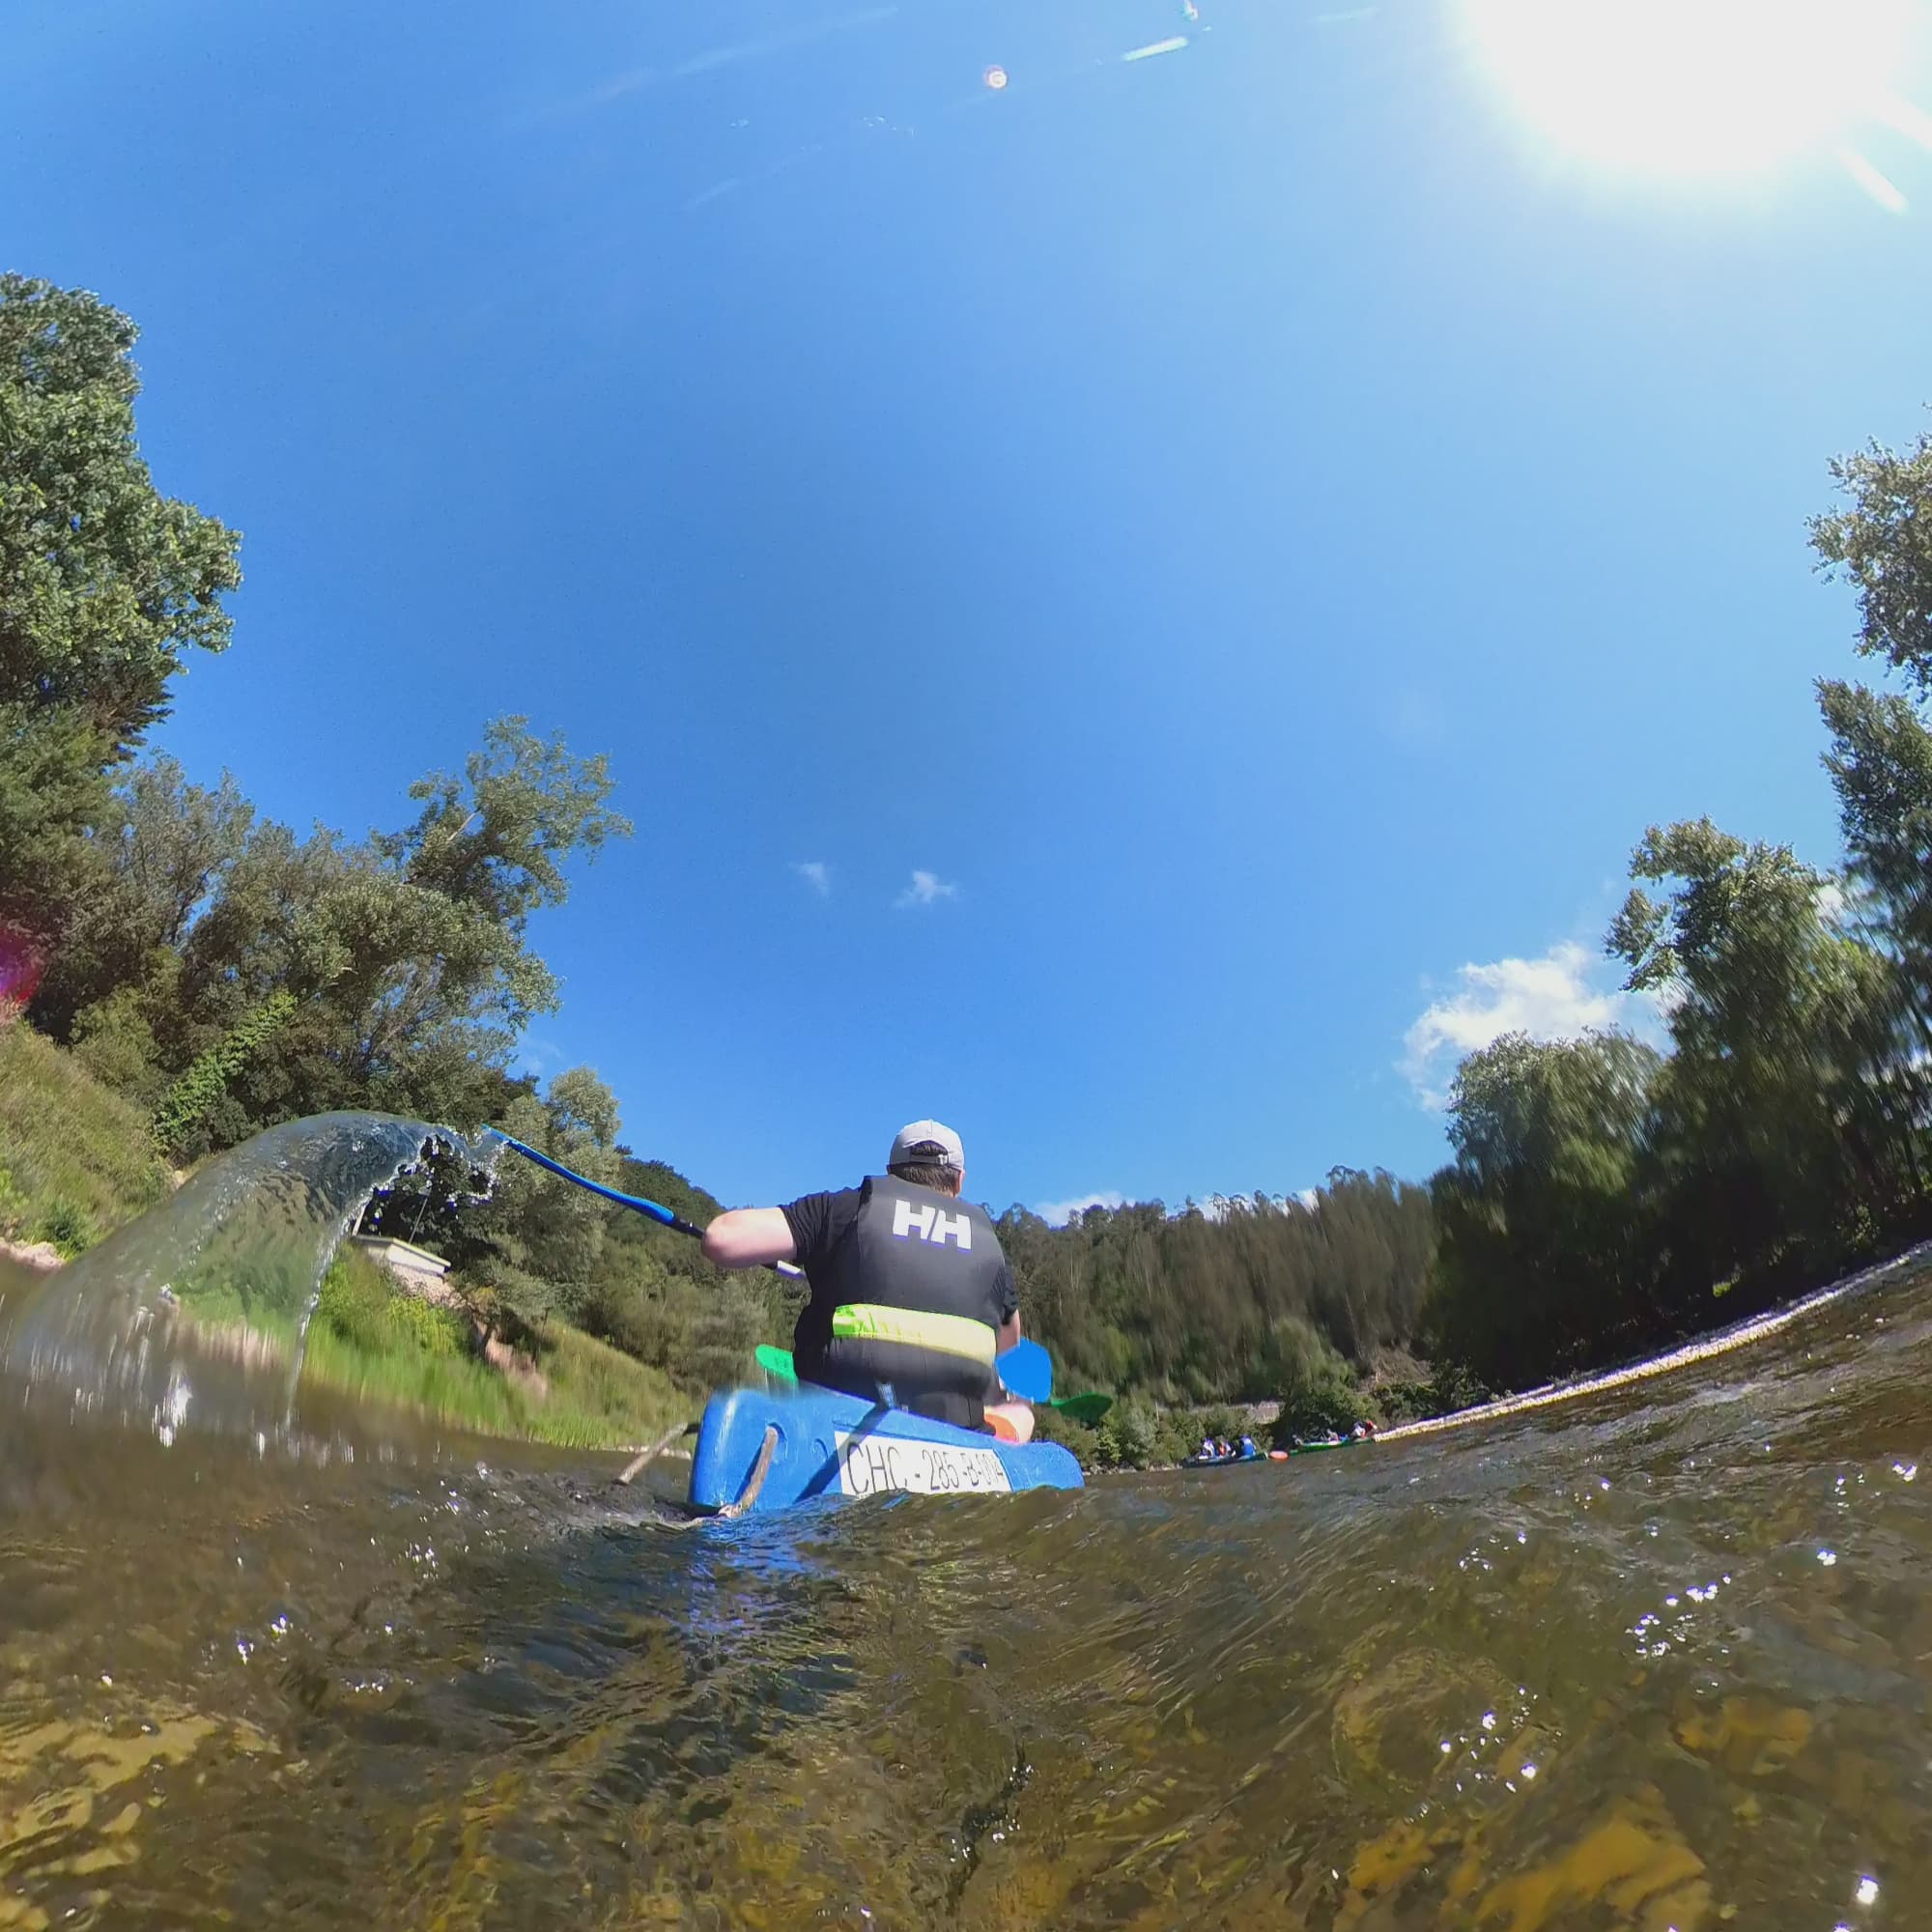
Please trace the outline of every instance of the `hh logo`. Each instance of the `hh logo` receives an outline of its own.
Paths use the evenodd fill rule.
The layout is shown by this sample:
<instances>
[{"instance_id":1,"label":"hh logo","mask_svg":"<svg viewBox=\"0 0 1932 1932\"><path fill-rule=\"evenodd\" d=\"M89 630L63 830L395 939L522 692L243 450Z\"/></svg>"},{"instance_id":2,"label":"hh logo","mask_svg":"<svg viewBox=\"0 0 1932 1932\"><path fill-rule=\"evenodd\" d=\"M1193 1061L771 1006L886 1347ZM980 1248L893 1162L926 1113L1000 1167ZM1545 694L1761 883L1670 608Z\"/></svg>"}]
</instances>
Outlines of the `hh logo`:
<instances>
[{"instance_id":1,"label":"hh logo","mask_svg":"<svg viewBox=\"0 0 1932 1932\"><path fill-rule=\"evenodd\" d=\"M961 1252L970 1251L972 1223L964 1212L949 1215L932 1204L917 1205L903 1199L895 1200L893 1232L895 1237L905 1238L914 1236L929 1244L944 1245L950 1237Z\"/></svg>"}]
</instances>

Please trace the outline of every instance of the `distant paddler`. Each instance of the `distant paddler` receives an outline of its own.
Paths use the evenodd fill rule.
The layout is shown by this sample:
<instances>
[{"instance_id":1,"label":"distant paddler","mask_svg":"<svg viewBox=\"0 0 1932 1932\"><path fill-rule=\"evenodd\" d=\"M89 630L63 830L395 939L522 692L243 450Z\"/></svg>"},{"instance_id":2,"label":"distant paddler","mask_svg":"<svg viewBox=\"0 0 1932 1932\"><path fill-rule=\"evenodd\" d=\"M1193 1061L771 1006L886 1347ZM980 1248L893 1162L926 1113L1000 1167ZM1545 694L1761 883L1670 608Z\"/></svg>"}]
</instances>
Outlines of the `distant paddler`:
<instances>
[{"instance_id":1,"label":"distant paddler","mask_svg":"<svg viewBox=\"0 0 1932 1932\"><path fill-rule=\"evenodd\" d=\"M702 1236L705 1255L723 1269L742 1269L796 1261L811 1290L795 1330L792 1355L799 1379L904 1408L920 1415L1024 1442L1033 1435L1033 1408L1009 1395L995 1373L995 1358L1021 1342L1016 1286L992 1223L981 1208L961 1199L965 1169L962 1141L952 1129L931 1120L911 1122L894 1138L884 1175L868 1177L857 1187L808 1195L780 1207L730 1209L714 1219Z\"/></svg>"}]
</instances>

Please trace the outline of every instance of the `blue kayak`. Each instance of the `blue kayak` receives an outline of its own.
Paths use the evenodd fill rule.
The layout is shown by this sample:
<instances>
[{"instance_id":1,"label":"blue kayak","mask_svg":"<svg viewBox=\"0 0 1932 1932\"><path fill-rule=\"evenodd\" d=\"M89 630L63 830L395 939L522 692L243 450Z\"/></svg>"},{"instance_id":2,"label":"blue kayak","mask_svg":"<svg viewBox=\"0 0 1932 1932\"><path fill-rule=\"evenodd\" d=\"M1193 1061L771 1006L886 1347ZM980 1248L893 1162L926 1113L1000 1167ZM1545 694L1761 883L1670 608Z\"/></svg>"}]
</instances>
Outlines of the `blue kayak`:
<instances>
[{"instance_id":1,"label":"blue kayak","mask_svg":"<svg viewBox=\"0 0 1932 1932\"><path fill-rule=\"evenodd\" d=\"M700 1424L693 1463L689 1499L692 1510L711 1515L777 1510L819 1496L860 1497L897 1492L924 1494L989 1494L1042 1488L1072 1489L1085 1486L1075 1456L1060 1445L1042 1442L1016 1444L806 1383L782 1393L742 1388L723 1391L711 1397Z\"/></svg>"}]
</instances>

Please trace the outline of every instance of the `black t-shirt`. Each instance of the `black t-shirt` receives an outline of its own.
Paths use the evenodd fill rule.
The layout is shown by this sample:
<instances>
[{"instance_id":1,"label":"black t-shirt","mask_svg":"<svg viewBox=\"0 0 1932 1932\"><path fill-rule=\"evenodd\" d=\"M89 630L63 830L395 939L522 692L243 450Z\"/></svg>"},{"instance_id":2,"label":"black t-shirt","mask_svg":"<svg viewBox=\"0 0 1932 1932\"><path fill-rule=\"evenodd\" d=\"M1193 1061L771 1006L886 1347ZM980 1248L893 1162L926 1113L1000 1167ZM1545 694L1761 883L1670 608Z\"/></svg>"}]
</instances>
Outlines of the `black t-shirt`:
<instances>
[{"instance_id":1,"label":"black t-shirt","mask_svg":"<svg viewBox=\"0 0 1932 1932\"><path fill-rule=\"evenodd\" d=\"M821 1350L831 1341L831 1321L834 1304L824 1264L856 1219L861 1202L861 1189L848 1189L812 1194L781 1206L793 1236L796 1263L803 1268L811 1287L811 1298L800 1316L794 1337L795 1352ZM1011 1321L1018 1309L1017 1290L1009 1267L1002 1261L999 1304L1002 1323ZM821 1292L820 1281L827 1281L827 1288Z\"/></svg>"}]
</instances>

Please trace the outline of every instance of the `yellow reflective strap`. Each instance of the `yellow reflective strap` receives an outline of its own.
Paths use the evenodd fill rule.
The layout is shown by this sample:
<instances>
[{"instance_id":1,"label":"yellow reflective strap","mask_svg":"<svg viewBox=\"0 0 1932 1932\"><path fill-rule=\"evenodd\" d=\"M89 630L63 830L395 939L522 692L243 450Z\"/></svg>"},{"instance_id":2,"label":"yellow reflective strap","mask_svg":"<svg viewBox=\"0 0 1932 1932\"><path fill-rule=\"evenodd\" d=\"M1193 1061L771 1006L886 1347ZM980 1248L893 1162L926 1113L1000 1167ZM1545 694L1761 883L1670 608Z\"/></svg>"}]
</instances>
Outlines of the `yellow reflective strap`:
<instances>
[{"instance_id":1,"label":"yellow reflective strap","mask_svg":"<svg viewBox=\"0 0 1932 1932\"><path fill-rule=\"evenodd\" d=\"M968 1358L991 1367L996 1353L997 1333L989 1324L969 1318L871 1304L848 1304L834 1309L831 1332L836 1339L884 1342L913 1347Z\"/></svg>"}]
</instances>

